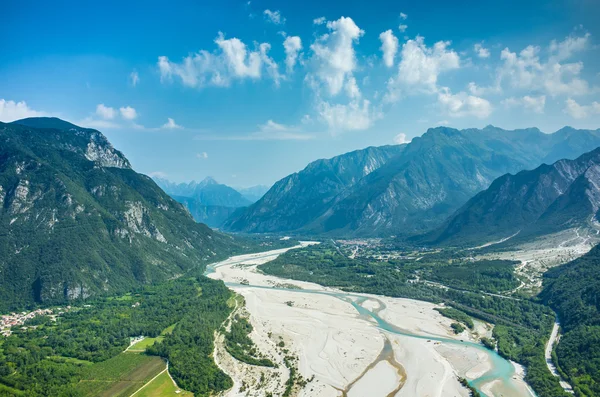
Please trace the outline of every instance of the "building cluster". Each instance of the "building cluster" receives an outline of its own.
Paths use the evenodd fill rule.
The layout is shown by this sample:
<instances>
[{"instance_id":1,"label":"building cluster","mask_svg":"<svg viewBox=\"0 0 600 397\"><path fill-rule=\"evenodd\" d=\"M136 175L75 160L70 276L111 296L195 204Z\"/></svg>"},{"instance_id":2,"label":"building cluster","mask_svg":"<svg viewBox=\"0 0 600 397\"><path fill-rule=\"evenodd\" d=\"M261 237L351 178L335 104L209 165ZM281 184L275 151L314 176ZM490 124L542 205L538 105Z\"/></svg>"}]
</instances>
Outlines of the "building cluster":
<instances>
[{"instance_id":1,"label":"building cluster","mask_svg":"<svg viewBox=\"0 0 600 397\"><path fill-rule=\"evenodd\" d=\"M26 321L38 316L43 315L47 315L51 316L54 312L50 309L39 309L29 312L12 313L5 315L1 315L0 328L0 334L6 337L10 336L12 332L10 328L18 326L23 326Z\"/></svg>"}]
</instances>

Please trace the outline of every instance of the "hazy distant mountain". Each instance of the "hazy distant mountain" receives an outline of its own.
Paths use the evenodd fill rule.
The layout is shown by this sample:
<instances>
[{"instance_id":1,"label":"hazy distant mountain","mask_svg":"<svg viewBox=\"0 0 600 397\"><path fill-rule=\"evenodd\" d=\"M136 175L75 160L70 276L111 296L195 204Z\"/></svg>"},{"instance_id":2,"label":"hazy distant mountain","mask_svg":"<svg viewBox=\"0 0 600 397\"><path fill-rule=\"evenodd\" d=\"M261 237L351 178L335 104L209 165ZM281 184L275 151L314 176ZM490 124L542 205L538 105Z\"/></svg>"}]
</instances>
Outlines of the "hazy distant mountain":
<instances>
[{"instance_id":1,"label":"hazy distant mountain","mask_svg":"<svg viewBox=\"0 0 600 397\"><path fill-rule=\"evenodd\" d=\"M251 201L243 197L241 193L227 185L221 184L211 177L208 177L199 183L194 181L187 183L176 184L162 178L154 178L157 184L168 194L172 196L181 196L195 199L203 205L210 206L218 206L238 208L251 204Z\"/></svg>"},{"instance_id":2,"label":"hazy distant mountain","mask_svg":"<svg viewBox=\"0 0 600 397\"><path fill-rule=\"evenodd\" d=\"M255 232L273 232L297 230L315 220L330 208L331 204L338 194L351 187L364 177L377 169L402 152L405 145L373 147L355 151L326 160L318 160L309 164L304 170L293 174L277 182L260 200L243 211L239 211L227 221L224 227L234 231Z\"/></svg>"},{"instance_id":3,"label":"hazy distant mountain","mask_svg":"<svg viewBox=\"0 0 600 397\"><path fill-rule=\"evenodd\" d=\"M575 157L592 148L600 145L600 130L575 130L567 127L553 134L545 134L535 128L509 131L490 126L483 129L458 130L444 127L431 129L405 146L397 147L396 155L387 157L363 175L355 173L353 183L337 183L335 173L323 183L318 183L321 169L314 164L326 164L337 159L344 159L344 168L361 169L361 162L348 154L313 163L300 173L289 176L276 183L263 198L243 212L236 214L225 223L230 230L252 232L281 232L296 231L342 235L377 236L415 234L435 227L479 192L487 188L494 179L506 173L537 167L544 161L553 162L563 157ZM377 153L378 148L370 148L371 153Z\"/></svg>"},{"instance_id":4,"label":"hazy distant mountain","mask_svg":"<svg viewBox=\"0 0 600 397\"><path fill-rule=\"evenodd\" d=\"M243 196L240 192L224 184L220 184L211 177L208 177L199 183L194 181L187 183L174 183L162 178L154 178L157 184L168 194L177 201L185 206L197 222L204 223L214 228L219 228L227 218L235 212L238 208L250 205L252 201Z\"/></svg>"},{"instance_id":5,"label":"hazy distant mountain","mask_svg":"<svg viewBox=\"0 0 600 397\"><path fill-rule=\"evenodd\" d=\"M507 174L496 179L489 188L481 192L471 199L448 220L443 226L428 234L414 239L421 242L470 245L499 240L519 233L517 240L551 233L573 227L585 225L593 219L598 221L598 209L600 205L600 147L573 160L560 160L551 165L543 165L533 170L520 172L515 175Z\"/></svg>"},{"instance_id":6,"label":"hazy distant mountain","mask_svg":"<svg viewBox=\"0 0 600 397\"><path fill-rule=\"evenodd\" d=\"M252 203L258 201L268 191L270 187L265 185L257 185L252 187L244 188L236 188L237 191L241 193L243 197L244 197Z\"/></svg>"},{"instance_id":7,"label":"hazy distant mountain","mask_svg":"<svg viewBox=\"0 0 600 397\"><path fill-rule=\"evenodd\" d=\"M0 123L0 309L34 302L57 302L84 297L101 292L115 292L129 290L134 286L172 278L193 267L229 253L237 245L231 237L215 233L204 225L194 222L182 206L170 198L148 177L132 171L129 161L98 131L79 127L55 118L24 119L10 124Z\"/></svg>"}]
</instances>

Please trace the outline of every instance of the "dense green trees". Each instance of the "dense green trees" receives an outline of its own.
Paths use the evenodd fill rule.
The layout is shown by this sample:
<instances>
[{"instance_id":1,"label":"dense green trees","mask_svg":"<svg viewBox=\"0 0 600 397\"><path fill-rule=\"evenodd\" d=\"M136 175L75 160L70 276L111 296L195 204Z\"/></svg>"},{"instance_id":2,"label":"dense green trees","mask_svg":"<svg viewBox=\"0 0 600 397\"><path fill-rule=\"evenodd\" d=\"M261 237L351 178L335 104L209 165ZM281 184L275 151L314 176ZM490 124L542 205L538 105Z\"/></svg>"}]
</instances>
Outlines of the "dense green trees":
<instances>
[{"instance_id":1,"label":"dense green trees","mask_svg":"<svg viewBox=\"0 0 600 397\"><path fill-rule=\"evenodd\" d=\"M185 278L138 290L132 294L117 298L94 300L89 306L72 310L59 317L56 323L48 323L23 331L17 330L12 336L0 341L0 383L8 387L26 392L29 396L52 396L72 393L83 373L85 362L97 362L106 360L119 354L128 346L130 337L139 335L158 336L162 330L173 324L177 323L172 333L165 336L163 342L156 344L149 352L169 359L171 373L181 387L194 392L198 396L207 395L214 391L224 390L232 386L232 380L216 367L212 358L214 332L219 328L230 312L227 302L232 293L221 283L201 276L196 278Z\"/></svg>"},{"instance_id":2,"label":"dense green trees","mask_svg":"<svg viewBox=\"0 0 600 397\"><path fill-rule=\"evenodd\" d=\"M556 310L561 322L561 327L564 334L556 350L556 355L560 369L566 374L575 390L578 396L600 396L600 246L596 246L587 254L567 264L550 270L546 273L544 283L545 287L541 294L542 299Z\"/></svg>"}]
</instances>

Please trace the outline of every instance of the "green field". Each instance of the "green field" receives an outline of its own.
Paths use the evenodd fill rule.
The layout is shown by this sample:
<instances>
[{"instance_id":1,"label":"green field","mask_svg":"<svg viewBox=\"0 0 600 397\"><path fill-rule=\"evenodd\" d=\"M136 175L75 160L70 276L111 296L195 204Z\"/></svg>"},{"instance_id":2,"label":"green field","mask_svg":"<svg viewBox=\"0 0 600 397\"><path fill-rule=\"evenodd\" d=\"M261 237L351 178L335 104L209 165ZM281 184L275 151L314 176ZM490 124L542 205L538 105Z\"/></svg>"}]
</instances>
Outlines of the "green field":
<instances>
[{"instance_id":1,"label":"green field","mask_svg":"<svg viewBox=\"0 0 600 397\"><path fill-rule=\"evenodd\" d=\"M112 397L129 396L158 374L165 369L166 365L164 360L158 357L131 353L122 353L111 359L91 365L86 370L82 379L77 387L78 394L84 396Z\"/></svg>"},{"instance_id":2,"label":"green field","mask_svg":"<svg viewBox=\"0 0 600 397\"><path fill-rule=\"evenodd\" d=\"M130 347L127 351L130 352L145 352L147 348L153 345L157 342L162 342L164 336L172 333L176 325L177 324L173 324L166 328L161 332L160 336L153 338L147 337Z\"/></svg>"},{"instance_id":3,"label":"green field","mask_svg":"<svg viewBox=\"0 0 600 397\"><path fill-rule=\"evenodd\" d=\"M167 372L164 372L155 379L136 394L136 397L156 397L177 396L192 397L193 393L181 390L180 394L175 392L180 389L176 388L172 381Z\"/></svg>"}]
</instances>

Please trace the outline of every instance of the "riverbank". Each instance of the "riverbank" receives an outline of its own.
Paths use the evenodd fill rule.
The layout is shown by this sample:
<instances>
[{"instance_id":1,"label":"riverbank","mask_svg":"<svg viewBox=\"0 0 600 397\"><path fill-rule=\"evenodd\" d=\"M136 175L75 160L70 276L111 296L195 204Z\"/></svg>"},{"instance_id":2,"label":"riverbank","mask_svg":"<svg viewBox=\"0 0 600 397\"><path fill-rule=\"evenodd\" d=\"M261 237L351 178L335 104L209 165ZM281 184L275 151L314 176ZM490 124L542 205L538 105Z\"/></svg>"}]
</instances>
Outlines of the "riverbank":
<instances>
[{"instance_id":1,"label":"riverbank","mask_svg":"<svg viewBox=\"0 0 600 397\"><path fill-rule=\"evenodd\" d=\"M350 396L359 395L361 390L370 390L373 396L421 396L468 396L468 391L458 382L457 375L473 380L483 377L498 365L499 357L473 343L479 339L477 335L467 332L455 335L450 326L453 321L442 316L434 309L439 306L426 302L364 294L349 294L316 284L278 278L260 273L255 266L273 259L285 250L234 257L210 267L209 277L223 280L246 300L246 306L254 330L251 336L260 351L272 356L277 355L273 341L280 339L288 350L298 358L298 370L305 379L312 379L298 394L308 396L339 396L342 390ZM505 362L503 379L483 379L489 397L496 395L531 396L525 383L510 363ZM231 371L221 368L236 379L236 384L249 383L250 371ZM381 358L387 346L391 351L391 356L398 364L397 368ZM227 392L227 396L242 395L235 388Z\"/></svg>"}]
</instances>

